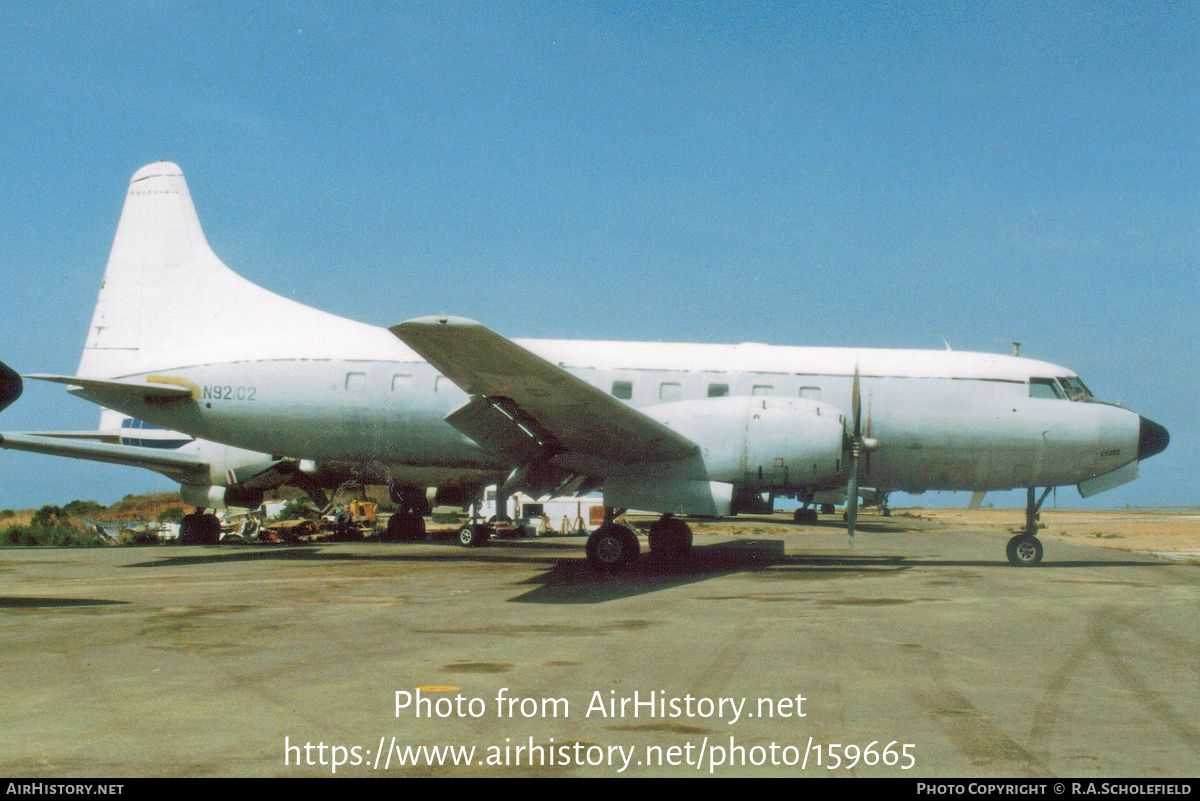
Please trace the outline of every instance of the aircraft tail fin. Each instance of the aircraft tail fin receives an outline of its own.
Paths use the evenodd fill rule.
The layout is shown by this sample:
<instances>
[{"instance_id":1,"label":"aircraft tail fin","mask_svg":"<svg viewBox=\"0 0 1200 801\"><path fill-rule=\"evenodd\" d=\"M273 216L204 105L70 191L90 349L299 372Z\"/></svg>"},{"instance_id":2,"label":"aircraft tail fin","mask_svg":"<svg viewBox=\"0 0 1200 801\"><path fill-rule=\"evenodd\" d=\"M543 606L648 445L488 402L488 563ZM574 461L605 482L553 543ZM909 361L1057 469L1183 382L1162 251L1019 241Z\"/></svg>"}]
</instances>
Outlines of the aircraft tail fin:
<instances>
[{"instance_id":1,"label":"aircraft tail fin","mask_svg":"<svg viewBox=\"0 0 1200 801\"><path fill-rule=\"evenodd\" d=\"M176 164L160 161L139 169L131 179L77 375L90 378L119 378L166 366L249 352L255 343L276 341L310 332L314 340L350 326L363 327L269 292L236 274L215 255L205 237L181 169Z\"/></svg>"}]
</instances>

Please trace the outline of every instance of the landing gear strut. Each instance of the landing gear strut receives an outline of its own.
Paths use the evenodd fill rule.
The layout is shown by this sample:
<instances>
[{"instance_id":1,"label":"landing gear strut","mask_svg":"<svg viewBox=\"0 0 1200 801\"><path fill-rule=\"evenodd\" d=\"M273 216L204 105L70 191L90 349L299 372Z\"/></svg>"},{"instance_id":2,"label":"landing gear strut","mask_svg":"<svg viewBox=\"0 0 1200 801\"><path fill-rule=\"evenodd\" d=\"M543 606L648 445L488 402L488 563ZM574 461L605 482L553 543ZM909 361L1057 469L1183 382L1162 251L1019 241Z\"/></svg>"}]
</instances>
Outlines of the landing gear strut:
<instances>
[{"instance_id":1,"label":"landing gear strut","mask_svg":"<svg viewBox=\"0 0 1200 801\"><path fill-rule=\"evenodd\" d=\"M1038 528L1038 513L1042 504L1051 491L1051 487L1047 487L1040 497L1035 500L1036 490L1032 487L1028 487L1027 492L1026 519L1024 532L1011 538L1007 544L1006 551L1007 557L1010 563L1016 566L1032 566L1041 562L1043 554L1043 547L1039 539L1035 536Z\"/></svg>"},{"instance_id":2,"label":"landing gear strut","mask_svg":"<svg viewBox=\"0 0 1200 801\"><path fill-rule=\"evenodd\" d=\"M640 547L637 537L631 529L613 522L619 511L606 506L604 522L588 538L586 548L588 563L599 572L614 572L623 568L637 559L640 552Z\"/></svg>"}]
</instances>

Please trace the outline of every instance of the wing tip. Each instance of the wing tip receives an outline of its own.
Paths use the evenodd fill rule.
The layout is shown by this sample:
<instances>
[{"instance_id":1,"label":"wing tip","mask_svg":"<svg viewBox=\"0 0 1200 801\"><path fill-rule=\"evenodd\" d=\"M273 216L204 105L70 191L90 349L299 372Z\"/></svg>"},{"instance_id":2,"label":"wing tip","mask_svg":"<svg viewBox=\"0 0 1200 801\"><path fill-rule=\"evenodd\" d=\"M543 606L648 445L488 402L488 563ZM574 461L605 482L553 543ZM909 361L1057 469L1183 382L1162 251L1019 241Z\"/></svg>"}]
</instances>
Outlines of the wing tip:
<instances>
[{"instance_id":1,"label":"wing tip","mask_svg":"<svg viewBox=\"0 0 1200 801\"><path fill-rule=\"evenodd\" d=\"M482 324L469 318L443 315L437 315L414 318L392 326L387 329L402 340L404 332L417 332L424 330L439 328L485 328Z\"/></svg>"}]
</instances>

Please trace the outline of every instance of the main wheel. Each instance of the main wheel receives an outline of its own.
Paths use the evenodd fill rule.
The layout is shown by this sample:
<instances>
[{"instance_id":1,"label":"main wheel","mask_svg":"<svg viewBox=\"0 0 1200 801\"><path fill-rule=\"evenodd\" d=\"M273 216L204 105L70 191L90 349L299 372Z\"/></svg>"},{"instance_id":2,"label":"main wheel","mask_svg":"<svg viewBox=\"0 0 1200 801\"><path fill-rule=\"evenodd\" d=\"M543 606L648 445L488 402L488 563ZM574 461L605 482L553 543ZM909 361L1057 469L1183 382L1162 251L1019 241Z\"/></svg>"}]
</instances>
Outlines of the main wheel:
<instances>
[{"instance_id":1,"label":"main wheel","mask_svg":"<svg viewBox=\"0 0 1200 801\"><path fill-rule=\"evenodd\" d=\"M382 540L396 542L405 542L424 541L426 533L424 518L415 513L407 512L394 514L389 519Z\"/></svg>"},{"instance_id":2,"label":"main wheel","mask_svg":"<svg viewBox=\"0 0 1200 801\"><path fill-rule=\"evenodd\" d=\"M1041 562L1043 554L1043 546L1035 536L1021 534L1011 538L1007 544L1006 551L1009 562L1016 566L1032 566Z\"/></svg>"},{"instance_id":3,"label":"main wheel","mask_svg":"<svg viewBox=\"0 0 1200 801\"><path fill-rule=\"evenodd\" d=\"M197 522L201 515L196 513L185 514L181 520L177 542L181 545L189 545L197 543Z\"/></svg>"},{"instance_id":4,"label":"main wheel","mask_svg":"<svg viewBox=\"0 0 1200 801\"><path fill-rule=\"evenodd\" d=\"M793 517L796 524L810 524L818 522L818 515L816 510L812 508L797 508L794 513Z\"/></svg>"},{"instance_id":5,"label":"main wheel","mask_svg":"<svg viewBox=\"0 0 1200 801\"><path fill-rule=\"evenodd\" d=\"M598 528L588 539L586 548L588 563L599 572L613 572L636 560L640 552L640 546L636 536L629 528L612 523L606 523Z\"/></svg>"},{"instance_id":6,"label":"main wheel","mask_svg":"<svg viewBox=\"0 0 1200 801\"><path fill-rule=\"evenodd\" d=\"M652 559L663 563L674 564L686 560L690 555L693 539L692 531L684 522L672 517L665 517L652 524L649 531L648 542Z\"/></svg>"},{"instance_id":7,"label":"main wheel","mask_svg":"<svg viewBox=\"0 0 1200 801\"><path fill-rule=\"evenodd\" d=\"M221 523L217 516L212 514L206 514L201 517L200 531L201 535L200 542L204 544L219 544L222 532Z\"/></svg>"}]
</instances>

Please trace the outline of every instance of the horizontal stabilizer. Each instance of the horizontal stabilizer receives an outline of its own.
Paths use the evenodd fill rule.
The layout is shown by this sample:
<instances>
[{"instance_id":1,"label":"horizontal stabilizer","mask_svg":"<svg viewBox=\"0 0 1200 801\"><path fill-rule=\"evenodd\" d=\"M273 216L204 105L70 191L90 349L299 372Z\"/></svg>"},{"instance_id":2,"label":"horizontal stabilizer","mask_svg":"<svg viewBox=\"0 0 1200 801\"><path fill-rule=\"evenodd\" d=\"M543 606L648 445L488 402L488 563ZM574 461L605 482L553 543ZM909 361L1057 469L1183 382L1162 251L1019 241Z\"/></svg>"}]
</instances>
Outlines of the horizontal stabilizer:
<instances>
[{"instance_id":1,"label":"horizontal stabilizer","mask_svg":"<svg viewBox=\"0 0 1200 801\"><path fill-rule=\"evenodd\" d=\"M20 375L0 361L0 411L4 410L19 398L23 390L23 383Z\"/></svg>"},{"instance_id":2,"label":"horizontal stabilizer","mask_svg":"<svg viewBox=\"0 0 1200 801\"><path fill-rule=\"evenodd\" d=\"M0 448L89 460L148 469L167 474L180 480L185 476L206 479L209 474L209 463L198 456L136 446L116 445L99 442L59 438L27 433L0 433Z\"/></svg>"},{"instance_id":3,"label":"horizontal stabilizer","mask_svg":"<svg viewBox=\"0 0 1200 801\"><path fill-rule=\"evenodd\" d=\"M64 431L47 431L23 432L28 435L47 438L94 441L116 444L120 444L121 434L116 431Z\"/></svg>"},{"instance_id":4,"label":"horizontal stabilizer","mask_svg":"<svg viewBox=\"0 0 1200 801\"><path fill-rule=\"evenodd\" d=\"M117 408L130 403L160 403L193 399L198 395L198 387L186 386L176 382L180 380L153 376L146 380L100 379L41 374L30 374L27 378L68 385L71 393L103 406Z\"/></svg>"}]
</instances>

